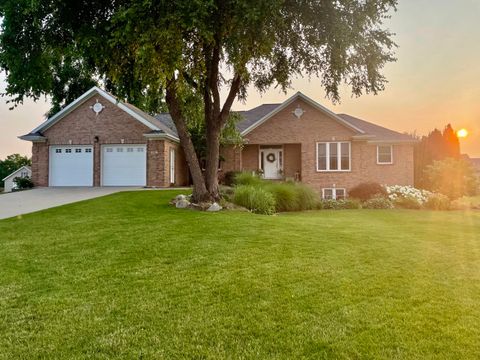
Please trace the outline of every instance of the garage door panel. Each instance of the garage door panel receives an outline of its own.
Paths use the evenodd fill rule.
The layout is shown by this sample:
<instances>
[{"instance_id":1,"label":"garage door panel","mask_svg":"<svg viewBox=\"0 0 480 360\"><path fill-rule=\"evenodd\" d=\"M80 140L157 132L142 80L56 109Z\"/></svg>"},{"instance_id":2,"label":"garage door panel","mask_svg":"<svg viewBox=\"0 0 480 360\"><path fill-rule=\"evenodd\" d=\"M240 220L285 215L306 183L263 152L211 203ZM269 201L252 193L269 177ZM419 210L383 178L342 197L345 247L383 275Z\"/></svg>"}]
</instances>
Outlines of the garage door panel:
<instances>
[{"instance_id":1,"label":"garage door panel","mask_svg":"<svg viewBox=\"0 0 480 360\"><path fill-rule=\"evenodd\" d=\"M102 186L146 186L146 145L104 145L102 149Z\"/></svg>"},{"instance_id":2,"label":"garage door panel","mask_svg":"<svg viewBox=\"0 0 480 360\"><path fill-rule=\"evenodd\" d=\"M51 186L93 186L93 146L51 146L50 148L49 165L50 169L49 184Z\"/></svg>"}]
</instances>

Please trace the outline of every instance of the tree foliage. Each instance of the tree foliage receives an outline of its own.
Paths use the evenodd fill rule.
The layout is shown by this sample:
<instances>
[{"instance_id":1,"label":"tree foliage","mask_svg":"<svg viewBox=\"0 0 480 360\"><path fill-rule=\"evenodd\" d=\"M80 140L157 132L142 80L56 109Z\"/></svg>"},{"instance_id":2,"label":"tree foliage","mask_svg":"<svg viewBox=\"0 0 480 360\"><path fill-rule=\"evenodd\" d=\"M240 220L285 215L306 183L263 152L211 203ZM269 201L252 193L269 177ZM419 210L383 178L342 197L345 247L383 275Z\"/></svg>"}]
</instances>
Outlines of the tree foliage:
<instances>
[{"instance_id":1,"label":"tree foliage","mask_svg":"<svg viewBox=\"0 0 480 360\"><path fill-rule=\"evenodd\" d=\"M475 172L475 170L470 162L463 159L448 158L440 161L434 161L432 165L427 166L425 173L428 181L427 189L433 191L438 192L447 196L453 200L457 199L463 196L477 195L479 184Z\"/></svg>"},{"instance_id":2,"label":"tree foliage","mask_svg":"<svg viewBox=\"0 0 480 360\"><path fill-rule=\"evenodd\" d=\"M284 0L161 0L157 1L97 0L93 2L85 0L4 0L0 6L0 15L4 18L0 40L0 67L7 72L7 94L16 105L26 97L37 99L44 94L50 95L55 111L79 95L94 83L98 83L116 95L150 112L155 112L167 105L177 128L194 183L194 196L218 195L217 169L221 132L226 125L234 98L246 99L248 85L263 91L273 85L285 90L294 76L305 75L318 77L328 96L335 101L339 100L339 85L347 83L355 95L383 90L386 80L380 71L386 63L394 60L392 35L382 24L398 0L318 0L314 1ZM198 106L198 99L203 116L206 151L206 171L201 172L188 126L190 107Z\"/></svg>"},{"instance_id":3,"label":"tree foliage","mask_svg":"<svg viewBox=\"0 0 480 360\"><path fill-rule=\"evenodd\" d=\"M461 155L459 140L454 130L449 123L444 129L443 132L435 128L428 136L424 136L416 146L414 155L415 171L415 186L419 188L429 188L429 179L425 172L428 166L433 164L436 161L443 160L447 158L459 159Z\"/></svg>"}]
</instances>

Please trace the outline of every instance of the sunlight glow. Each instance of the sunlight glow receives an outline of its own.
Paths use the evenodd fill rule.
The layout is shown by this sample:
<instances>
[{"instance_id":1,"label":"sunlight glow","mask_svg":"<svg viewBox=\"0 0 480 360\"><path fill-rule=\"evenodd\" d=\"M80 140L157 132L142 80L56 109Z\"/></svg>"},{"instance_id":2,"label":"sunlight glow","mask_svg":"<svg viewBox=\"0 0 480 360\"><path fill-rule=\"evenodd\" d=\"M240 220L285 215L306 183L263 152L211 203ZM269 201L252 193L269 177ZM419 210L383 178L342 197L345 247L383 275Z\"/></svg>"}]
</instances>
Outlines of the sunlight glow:
<instances>
[{"instance_id":1,"label":"sunlight glow","mask_svg":"<svg viewBox=\"0 0 480 360\"><path fill-rule=\"evenodd\" d=\"M468 130L467 130L464 128L463 128L457 131L457 137L460 138L466 138L469 134Z\"/></svg>"}]
</instances>

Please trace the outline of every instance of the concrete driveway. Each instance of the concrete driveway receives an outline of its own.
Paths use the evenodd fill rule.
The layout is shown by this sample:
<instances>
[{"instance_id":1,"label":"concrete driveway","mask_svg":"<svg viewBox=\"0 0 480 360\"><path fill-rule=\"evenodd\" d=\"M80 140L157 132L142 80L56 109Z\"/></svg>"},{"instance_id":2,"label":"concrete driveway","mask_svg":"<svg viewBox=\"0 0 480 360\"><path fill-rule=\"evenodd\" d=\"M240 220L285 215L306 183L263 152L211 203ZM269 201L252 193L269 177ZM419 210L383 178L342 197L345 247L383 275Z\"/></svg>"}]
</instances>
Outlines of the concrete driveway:
<instances>
[{"instance_id":1,"label":"concrete driveway","mask_svg":"<svg viewBox=\"0 0 480 360\"><path fill-rule=\"evenodd\" d=\"M8 218L66 204L94 198L122 191L137 190L140 188L128 187L81 187L55 188L40 188L24 191L9 193L0 195L0 219Z\"/></svg>"}]
</instances>

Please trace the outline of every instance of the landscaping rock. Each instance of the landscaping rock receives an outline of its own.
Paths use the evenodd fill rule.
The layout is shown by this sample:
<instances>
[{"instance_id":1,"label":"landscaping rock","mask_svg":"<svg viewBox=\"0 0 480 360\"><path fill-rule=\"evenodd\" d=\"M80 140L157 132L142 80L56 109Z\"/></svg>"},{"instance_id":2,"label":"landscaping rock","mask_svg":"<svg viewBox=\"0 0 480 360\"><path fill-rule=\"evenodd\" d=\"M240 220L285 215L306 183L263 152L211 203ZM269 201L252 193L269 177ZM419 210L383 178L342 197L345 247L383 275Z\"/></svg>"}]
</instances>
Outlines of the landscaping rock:
<instances>
[{"instance_id":1,"label":"landscaping rock","mask_svg":"<svg viewBox=\"0 0 480 360\"><path fill-rule=\"evenodd\" d=\"M222 210L222 205L221 207L218 203L214 202L206 211L215 212Z\"/></svg>"},{"instance_id":2,"label":"landscaping rock","mask_svg":"<svg viewBox=\"0 0 480 360\"><path fill-rule=\"evenodd\" d=\"M175 199L176 202L183 200L185 200L188 198L185 195L181 194L180 194L176 196Z\"/></svg>"},{"instance_id":3,"label":"landscaping rock","mask_svg":"<svg viewBox=\"0 0 480 360\"><path fill-rule=\"evenodd\" d=\"M190 206L190 202L184 199L182 200L177 201L175 205L177 209L178 208L188 208Z\"/></svg>"}]
</instances>

